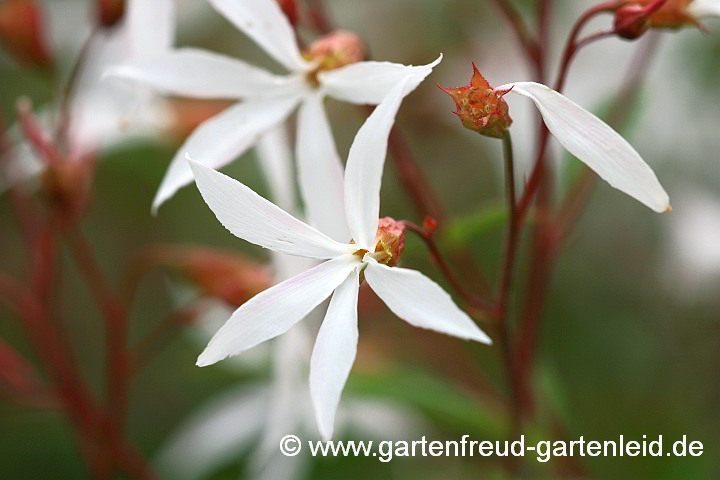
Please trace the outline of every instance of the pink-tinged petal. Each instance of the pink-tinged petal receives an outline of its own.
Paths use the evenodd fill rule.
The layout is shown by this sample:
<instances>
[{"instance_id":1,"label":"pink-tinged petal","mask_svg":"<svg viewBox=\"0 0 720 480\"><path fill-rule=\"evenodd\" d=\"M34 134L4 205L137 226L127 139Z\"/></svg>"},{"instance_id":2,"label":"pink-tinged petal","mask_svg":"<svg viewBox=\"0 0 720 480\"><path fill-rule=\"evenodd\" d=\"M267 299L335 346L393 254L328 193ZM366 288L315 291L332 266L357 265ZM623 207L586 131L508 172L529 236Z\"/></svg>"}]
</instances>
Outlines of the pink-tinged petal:
<instances>
[{"instance_id":1,"label":"pink-tinged petal","mask_svg":"<svg viewBox=\"0 0 720 480\"><path fill-rule=\"evenodd\" d=\"M193 48L182 48L162 54L156 57L142 60L129 64L112 67L105 72L105 76L123 78L149 86L161 93L207 99L242 99L251 97L266 96L280 90L291 88L292 78L277 76L239 60L212 52Z\"/></svg>"},{"instance_id":2,"label":"pink-tinged petal","mask_svg":"<svg viewBox=\"0 0 720 480\"><path fill-rule=\"evenodd\" d=\"M207 366L231 356L237 355L254 346L284 333L308 314L331 294L359 264L359 258L354 255L344 255L327 261L307 271L281 283L257 295L237 309L226 323L215 335L197 360L197 366Z\"/></svg>"},{"instance_id":3,"label":"pink-tinged petal","mask_svg":"<svg viewBox=\"0 0 720 480\"><path fill-rule=\"evenodd\" d=\"M310 373L310 391L318 427L323 440L329 440L332 436L336 412L339 404L341 395L356 356L358 339L357 310L359 283L359 273L356 268L335 291L317 337L311 358Z\"/></svg>"},{"instance_id":4,"label":"pink-tinged petal","mask_svg":"<svg viewBox=\"0 0 720 480\"><path fill-rule=\"evenodd\" d=\"M544 85L532 82L519 82L496 88L502 90L512 88L511 92L530 98L538 108L549 130L568 151L583 162L611 185L629 195L657 212L667 211L670 207L669 198L653 171L629 143L613 129L593 114L574 103L566 97Z\"/></svg>"},{"instance_id":5,"label":"pink-tinged petal","mask_svg":"<svg viewBox=\"0 0 720 480\"><path fill-rule=\"evenodd\" d=\"M174 43L176 19L175 14L175 0L131 0L127 3L126 24L127 32L132 50L132 56L137 59L156 56L170 49Z\"/></svg>"},{"instance_id":6,"label":"pink-tinged petal","mask_svg":"<svg viewBox=\"0 0 720 480\"><path fill-rule=\"evenodd\" d=\"M239 29L252 39L271 56L290 71L308 71L312 65L303 58L298 48L293 28L275 0L209 0L210 4Z\"/></svg>"},{"instance_id":7,"label":"pink-tinged petal","mask_svg":"<svg viewBox=\"0 0 720 480\"><path fill-rule=\"evenodd\" d=\"M297 144L298 180L309 223L325 234L340 242L349 242L351 238L345 217L344 204L343 168L324 109L322 96L317 94L307 98L300 107L297 122Z\"/></svg>"},{"instance_id":8,"label":"pink-tinged petal","mask_svg":"<svg viewBox=\"0 0 720 480\"><path fill-rule=\"evenodd\" d=\"M232 106L201 124L188 138L180 148L173 159L164 177L153 201L152 209L155 213L161 204L170 198L181 188L192 182L193 177L185 157L187 155L213 168L222 168L254 145L260 135L284 121L300 101L299 96L283 96L281 97L252 99Z\"/></svg>"},{"instance_id":9,"label":"pink-tinged petal","mask_svg":"<svg viewBox=\"0 0 720 480\"><path fill-rule=\"evenodd\" d=\"M420 66L408 66L395 63L370 61L355 63L338 69L319 73L318 78L326 94L336 99L356 104L367 104L374 105L379 104L400 81L407 79L406 95L412 91L431 73L433 68L441 62L442 54L438 59L429 64Z\"/></svg>"},{"instance_id":10,"label":"pink-tinged petal","mask_svg":"<svg viewBox=\"0 0 720 480\"><path fill-rule=\"evenodd\" d=\"M197 185L205 201L222 224L232 233L242 239L255 244L281 253L319 259L326 259L353 252L356 248L348 244L340 244L294 217L259 195L248 187L237 181L200 163L190 160L189 162Z\"/></svg>"},{"instance_id":11,"label":"pink-tinged petal","mask_svg":"<svg viewBox=\"0 0 720 480\"><path fill-rule=\"evenodd\" d=\"M295 214L295 196L293 158L288 136L286 124L280 124L260 136L255 150L260 167L263 172L269 187L270 197L277 206L289 213Z\"/></svg>"},{"instance_id":12,"label":"pink-tinged petal","mask_svg":"<svg viewBox=\"0 0 720 480\"><path fill-rule=\"evenodd\" d=\"M409 79L405 78L396 85L368 118L358 132L349 151L345 174L345 212L349 229L359 248L373 251L379 215L380 193L381 183L389 136L397 113L403 98L407 93Z\"/></svg>"},{"instance_id":13,"label":"pink-tinged petal","mask_svg":"<svg viewBox=\"0 0 720 480\"><path fill-rule=\"evenodd\" d=\"M472 319L455 304L450 296L436 283L419 272L413 270L382 265L367 256L368 265L364 272L366 280L373 290L397 316L414 326L436 331L464 339L478 341L483 343L492 344L491 339L479 329Z\"/></svg>"}]
</instances>

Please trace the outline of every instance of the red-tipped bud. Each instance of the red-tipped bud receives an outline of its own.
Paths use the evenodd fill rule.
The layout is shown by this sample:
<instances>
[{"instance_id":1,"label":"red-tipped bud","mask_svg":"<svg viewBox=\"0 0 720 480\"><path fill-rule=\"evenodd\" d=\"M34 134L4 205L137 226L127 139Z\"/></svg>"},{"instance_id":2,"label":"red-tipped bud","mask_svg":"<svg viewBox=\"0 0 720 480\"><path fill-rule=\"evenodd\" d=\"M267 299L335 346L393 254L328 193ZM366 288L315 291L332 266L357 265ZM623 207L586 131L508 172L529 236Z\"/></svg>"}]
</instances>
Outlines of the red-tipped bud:
<instances>
[{"instance_id":1,"label":"red-tipped bud","mask_svg":"<svg viewBox=\"0 0 720 480\"><path fill-rule=\"evenodd\" d=\"M257 294L273 285L271 271L263 265L249 258L230 252L201 247L158 246L151 256L150 262L175 269L205 295L221 299L233 306L238 307Z\"/></svg>"},{"instance_id":2,"label":"red-tipped bud","mask_svg":"<svg viewBox=\"0 0 720 480\"><path fill-rule=\"evenodd\" d=\"M290 22L293 26L297 24L298 18L298 13L296 0L276 0Z\"/></svg>"},{"instance_id":3,"label":"red-tipped bud","mask_svg":"<svg viewBox=\"0 0 720 480\"><path fill-rule=\"evenodd\" d=\"M645 32L633 37L643 26L643 18L632 18L644 14L647 21L647 28L663 28L676 29L688 26L695 26L704 30L704 28L698 19L690 13L689 7L693 0L633 0L627 2L616 11L615 27L619 35L625 38L636 38Z\"/></svg>"},{"instance_id":4,"label":"red-tipped bud","mask_svg":"<svg viewBox=\"0 0 720 480\"><path fill-rule=\"evenodd\" d=\"M473 75L468 86L453 88L438 87L451 96L455 102L457 109L454 113L460 118L465 127L486 136L497 138L502 138L512 123L512 119L509 115L509 108L503 97L508 91L495 91L481 74L473 62Z\"/></svg>"},{"instance_id":5,"label":"red-tipped bud","mask_svg":"<svg viewBox=\"0 0 720 480\"><path fill-rule=\"evenodd\" d=\"M646 12L646 8L640 5L632 4L619 8L615 13L614 30L618 36L630 40L639 38L649 29L651 24L649 16Z\"/></svg>"},{"instance_id":6,"label":"red-tipped bud","mask_svg":"<svg viewBox=\"0 0 720 480\"><path fill-rule=\"evenodd\" d=\"M358 35L346 31L338 30L319 38L312 43L304 54L308 60L319 62L316 71L325 71L337 69L350 64L359 62L365 59L366 55L366 49L364 44Z\"/></svg>"},{"instance_id":7,"label":"red-tipped bud","mask_svg":"<svg viewBox=\"0 0 720 480\"><path fill-rule=\"evenodd\" d=\"M125 0L96 0L98 19L103 26L113 26L123 17L125 10Z\"/></svg>"},{"instance_id":8,"label":"red-tipped bud","mask_svg":"<svg viewBox=\"0 0 720 480\"><path fill-rule=\"evenodd\" d=\"M40 7L34 2L30 0L8 0L0 4L0 40L18 62L28 65L41 66L49 66L52 62L52 57L46 39L44 24Z\"/></svg>"},{"instance_id":9,"label":"red-tipped bud","mask_svg":"<svg viewBox=\"0 0 720 480\"><path fill-rule=\"evenodd\" d=\"M423 228L429 233L433 233L437 228L438 224L436 219L430 216L426 216L423 222Z\"/></svg>"},{"instance_id":10,"label":"red-tipped bud","mask_svg":"<svg viewBox=\"0 0 720 480\"><path fill-rule=\"evenodd\" d=\"M394 266L398 264L401 255L404 250L405 232L405 225L401 222L399 222L390 217L387 217L379 219L376 235L376 245L374 258L379 262L389 266Z\"/></svg>"}]
</instances>

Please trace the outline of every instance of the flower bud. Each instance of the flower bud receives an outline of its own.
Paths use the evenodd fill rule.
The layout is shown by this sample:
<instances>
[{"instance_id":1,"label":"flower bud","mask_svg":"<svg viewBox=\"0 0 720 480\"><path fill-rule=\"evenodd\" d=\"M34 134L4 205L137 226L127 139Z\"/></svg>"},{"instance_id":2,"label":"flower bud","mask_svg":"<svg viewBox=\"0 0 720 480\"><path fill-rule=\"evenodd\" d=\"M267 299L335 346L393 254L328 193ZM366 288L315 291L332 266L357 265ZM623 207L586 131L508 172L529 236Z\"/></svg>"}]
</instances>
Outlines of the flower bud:
<instances>
[{"instance_id":1,"label":"flower bud","mask_svg":"<svg viewBox=\"0 0 720 480\"><path fill-rule=\"evenodd\" d=\"M353 33L345 31L338 30L315 40L309 47L305 54L306 58L311 61L318 62L318 66L315 72L332 70L340 68L344 66L362 61L366 55L366 49L360 37Z\"/></svg>"},{"instance_id":2,"label":"flower bud","mask_svg":"<svg viewBox=\"0 0 720 480\"><path fill-rule=\"evenodd\" d=\"M123 17L125 10L125 0L96 0L98 17L99 21L102 25L107 27L115 25Z\"/></svg>"},{"instance_id":3,"label":"flower bud","mask_svg":"<svg viewBox=\"0 0 720 480\"><path fill-rule=\"evenodd\" d=\"M374 257L378 262L390 266L394 266L398 264L401 255L404 249L405 234L405 227L403 223L397 221L390 217L386 217L378 220L378 225L376 235L376 245Z\"/></svg>"},{"instance_id":4,"label":"flower bud","mask_svg":"<svg viewBox=\"0 0 720 480\"><path fill-rule=\"evenodd\" d=\"M271 271L262 264L243 256L233 253L201 247L191 247L163 246L156 247L150 257L152 263L175 269L205 295L221 299L234 307L238 307L257 294L273 285Z\"/></svg>"},{"instance_id":5,"label":"flower bud","mask_svg":"<svg viewBox=\"0 0 720 480\"><path fill-rule=\"evenodd\" d=\"M8 0L0 4L0 40L14 57L18 61L26 65L41 66L49 66L52 62L52 57L46 41L41 9L33 0Z\"/></svg>"},{"instance_id":6,"label":"flower bud","mask_svg":"<svg viewBox=\"0 0 720 480\"><path fill-rule=\"evenodd\" d=\"M461 119L463 126L482 135L501 139L512 123L512 119L509 115L509 108L503 97L509 91L497 91L493 89L480 73L473 62L473 75L468 86L453 88L438 87L451 96L455 102L457 109L454 113Z\"/></svg>"},{"instance_id":7,"label":"flower bud","mask_svg":"<svg viewBox=\"0 0 720 480\"><path fill-rule=\"evenodd\" d=\"M636 39L643 35L650 27L650 19L646 12L645 7L635 4L620 7L615 13L614 30L617 35L628 40Z\"/></svg>"},{"instance_id":8,"label":"flower bud","mask_svg":"<svg viewBox=\"0 0 720 480\"><path fill-rule=\"evenodd\" d=\"M678 29L687 26L695 26L703 29L701 22L690 12L690 6L693 0L635 0L627 2L616 11L616 18L615 22L616 30L619 25L623 31L617 33L624 38L637 38L637 36L633 37L632 20L633 11L639 12L638 6L644 11L648 24L646 28L661 28ZM622 28L624 25L617 17L624 17L624 21L628 23L628 27ZM642 20L638 18L636 28L641 27Z\"/></svg>"}]
</instances>

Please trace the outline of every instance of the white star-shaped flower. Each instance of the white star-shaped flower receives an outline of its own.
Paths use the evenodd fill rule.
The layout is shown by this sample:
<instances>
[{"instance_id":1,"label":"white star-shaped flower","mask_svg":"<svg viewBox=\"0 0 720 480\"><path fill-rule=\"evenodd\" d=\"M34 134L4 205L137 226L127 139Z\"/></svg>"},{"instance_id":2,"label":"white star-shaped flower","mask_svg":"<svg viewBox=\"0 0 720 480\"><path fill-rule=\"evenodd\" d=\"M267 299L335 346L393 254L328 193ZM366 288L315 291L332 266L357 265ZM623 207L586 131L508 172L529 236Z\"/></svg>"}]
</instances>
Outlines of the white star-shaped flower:
<instances>
[{"instance_id":1,"label":"white star-shaped flower","mask_svg":"<svg viewBox=\"0 0 720 480\"><path fill-rule=\"evenodd\" d=\"M350 149L344 180L344 214L334 222L345 222L354 243L340 243L285 212L244 185L198 162L189 161L197 184L204 199L222 224L237 237L278 252L326 261L259 294L239 308L213 338L198 359L197 365L206 366L237 354L285 332L332 294L332 298L317 338L311 359L310 389L319 430L324 438L331 438L335 414L343 388L355 358L358 337L357 322L357 299L361 275L395 314L414 326L433 330L465 339L491 343L490 338L480 330L470 317L455 305L450 296L437 284L417 271L384 265L390 260L385 245L377 240L381 179L389 134L402 99L418 84L406 78L395 86L360 129Z\"/></svg>"},{"instance_id":2,"label":"white star-shaped flower","mask_svg":"<svg viewBox=\"0 0 720 480\"><path fill-rule=\"evenodd\" d=\"M154 211L181 187L192 182L192 174L184 157L185 152L213 168L219 169L253 146L260 134L281 123L299 106L296 149L300 190L306 205L309 222L334 239L346 242L350 237L343 221L328 221L343 217L342 165L323 106L325 96L356 104L378 104L399 81L407 79L414 85L419 84L440 60L426 66L407 66L395 63L366 61L352 63L332 69L325 69L321 58L307 60L298 47L292 27L275 0L208 0L210 4L291 73L284 75L275 75L237 59L194 48L179 48L158 59L112 69L107 73L152 86L164 93L191 97L235 99L240 101L204 123L194 131L172 161L153 202Z\"/></svg>"}]
</instances>

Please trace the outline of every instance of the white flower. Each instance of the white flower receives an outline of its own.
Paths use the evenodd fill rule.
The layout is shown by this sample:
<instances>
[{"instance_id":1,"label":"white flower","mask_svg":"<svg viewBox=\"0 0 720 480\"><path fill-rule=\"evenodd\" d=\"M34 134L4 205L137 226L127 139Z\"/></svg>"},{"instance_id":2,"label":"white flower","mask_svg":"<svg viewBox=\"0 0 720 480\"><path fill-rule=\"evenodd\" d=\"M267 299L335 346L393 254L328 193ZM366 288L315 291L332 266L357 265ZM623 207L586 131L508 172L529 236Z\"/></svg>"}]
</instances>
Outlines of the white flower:
<instances>
[{"instance_id":1,"label":"white flower","mask_svg":"<svg viewBox=\"0 0 720 480\"><path fill-rule=\"evenodd\" d=\"M172 115L170 108L164 100L153 95L151 90L146 88L131 88L126 84L115 79L103 79L103 73L107 68L128 62L151 58L170 48L174 35L173 0L129 0L127 7L127 13L121 24L110 30L98 30L91 39L78 72L69 103L69 109L65 113L56 107L41 111L38 116L41 124L48 131L55 129L57 120L67 113L69 120L67 135L67 158L76 160L102 149L107 149L133 138L144 138L157 134L170 126ZM10 185L40 173L45 167L45 163L27 142L20 142L15 147L12 164L8 166L7 177ZM69 29L76 33L89 31L89 26L82 22L78 26L65 17L63 23L53 18L52 26L55 33L52 37L61 37L61 26L67 37ZM61 14L50 9L47 14Z\"/></svg>"},{"instance_id":2,"label":"white flower","mask_svg":"<svg viewBox=\"0 0 720 480\"><path fill-rule=\"evenodd\" d=\"M221 223L236 236L256 244L282 253L326 260L325 262L271 288L256 296L239 308L213 338L198 359L197 365L206 366L242 352L260 343L284 333L332 294L332 298L315 345L311 361L310 388L319 429L325 439L332 435L335 411L355 357L358 337L357 322L357 299L361 272L370 286L395 314L414 326L431 329L461 338L490 343L489 339L437 284L417 271L383 265L382 253L376 255L376 232L379 214L380 186L389 133L403 97L417 85L408 78L394 87L361 128L350 150L345 174L344 189L345 214L335 222L346 222L355 243L340 243L293 217L240 183L200 163L190 162L200 192Z\"/></svg>"},{"instance_id":3,"label":"white flower","mask_svg":"<svg viewBox=\"0 0 720 480\"><path fill-rule=\"evenodd\" d=\"M508 90L513 93L530 98L538 108L548 129L569 152L583 162L612 186L629 195L657 212L663 212L670 209L669 198L653 171L630 144L613 129L597 117L554 90L544 85L532 82L515 82L498 87L494 90L501 92Z\"/></svg>"},{"instance_id":4,"label":"white flower","mask_svg":"<svg viewBox=\"0 0 720 480\"><path fill-rule=\"evenodd\" d=\"M300 190L306 205L310 223L335 240L348 241L350 236L343 222L328 222L329 218L342 218L342 167L323 106L325 96L357 104L377 104L386 96L390 89L402 79L410 79L411 84L418 85L441 59L429 65L414 67L391 63L365 61L326 71L320 70L318 64L306 60L299 50L292 27L274 0L208 0L216 9L291 73L285 76L275 75L236 59L193 48L181 48L151 62L143 62L110 70L108 74L133 80L156 88L163 93L202 98L221 98L238 99L238 103L201 125L187 140L173 160L153 202L154 211L181 187L192 182L192 174L184 157L185 151L193 158L201 158L206 165L218 169L229 163L255 144L260 134L281 123L299 106L296 149Z\"/></svg>"}]
</instances>

